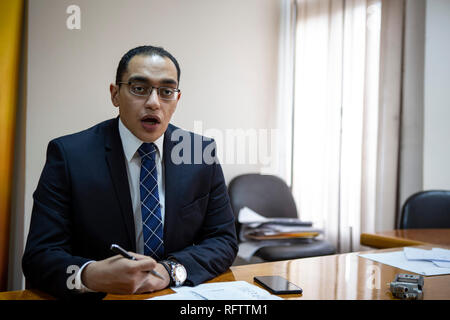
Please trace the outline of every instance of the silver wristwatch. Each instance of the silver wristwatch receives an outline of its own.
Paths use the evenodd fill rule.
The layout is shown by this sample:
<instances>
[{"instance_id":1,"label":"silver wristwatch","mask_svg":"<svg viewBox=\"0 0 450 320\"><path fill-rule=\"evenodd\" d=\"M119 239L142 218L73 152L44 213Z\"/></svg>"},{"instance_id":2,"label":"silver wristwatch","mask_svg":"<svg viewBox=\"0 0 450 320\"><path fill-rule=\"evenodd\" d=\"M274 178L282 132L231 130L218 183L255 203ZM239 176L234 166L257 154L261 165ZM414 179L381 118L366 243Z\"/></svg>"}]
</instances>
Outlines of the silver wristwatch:
<instances>
[{"instance_id":1,"label":"silver wristwatch","mask_svg":"<svg viewBox=\"0 0 450 320\"><path fill-rule=\"evenodd\" d=\"M185 281L187 277L187 272L184 266L181 264L177 262L170 260L165 260L160 262L165 267L168 272L171 279L170 280L170 286L174 286L177 287L182 286Z\"/></svg>"}]
</instances>

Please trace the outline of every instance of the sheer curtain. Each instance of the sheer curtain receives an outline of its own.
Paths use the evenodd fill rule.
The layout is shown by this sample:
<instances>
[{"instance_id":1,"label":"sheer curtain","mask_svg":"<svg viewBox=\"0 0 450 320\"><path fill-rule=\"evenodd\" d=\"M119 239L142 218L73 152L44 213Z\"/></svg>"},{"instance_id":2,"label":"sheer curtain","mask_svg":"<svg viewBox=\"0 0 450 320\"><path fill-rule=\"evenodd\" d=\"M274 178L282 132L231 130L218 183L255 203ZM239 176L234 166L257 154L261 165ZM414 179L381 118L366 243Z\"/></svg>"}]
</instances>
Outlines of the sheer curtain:
<instances>
[{"instance_id":1,"label":"sheer curtain","mask_svg":"<svg viewBox=\"0 0 450 320\"><path fill-rule=\"evenodd\" d=\"M270 167L261 170L261 174L274 174L280 177L290 186L292 182L292 176L291 172L292 164L292 129L293 123L292 118L292 114L294 94L294 67L295 59L294 55L295 37L296 15L296 6L294 0L280 0L280 16L278 54L278 73L276 125L277 131L275 143L270 147L274 148L272 154L273 155Z\"/></svg>"},{"instance_id":2,"label":"sheer curtain","mask_svg":"<svg viewBox=\"0 0 450 320\"><path fill-rule=\"evenodd\" d=\"M398 145L384 142L391 138L390 131L398 131L399 125L390 109L399 110L400 102L383 94L385 88L400 79L384 71L386 52L392 53L391 33L393 14L384 21L381 17L392 4L385 3L400 1L364 0L297 0L297 24L295 42L295 90L293 124L293 144L292 189L301 219L311 221L316 226L325 229L325 238L335 244L340 253L359 249L359 237L362 232L374 231L385 215L395 217L395 212L386 212L395 209L395 204L388 206L383 195L386 186L393 188L395 202L396 176L392 176L392 170L396 170L396 154L393 159L387 152L398 153ZM398 18L401 13L401 5L396 12ZM399 43L401 51L401 33ZM400 69L401 64L395 61Z\"/></svg>"}]
</instances>

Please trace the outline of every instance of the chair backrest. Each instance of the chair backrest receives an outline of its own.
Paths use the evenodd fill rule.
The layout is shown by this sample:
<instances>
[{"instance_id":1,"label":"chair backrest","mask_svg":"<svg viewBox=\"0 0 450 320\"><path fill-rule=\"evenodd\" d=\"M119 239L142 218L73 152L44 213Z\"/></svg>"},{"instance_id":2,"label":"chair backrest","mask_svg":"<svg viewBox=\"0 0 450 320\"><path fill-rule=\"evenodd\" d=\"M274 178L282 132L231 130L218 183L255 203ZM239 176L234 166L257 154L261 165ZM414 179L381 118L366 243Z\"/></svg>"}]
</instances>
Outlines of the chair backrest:
<instances>
[{"instance_id":1,"label":"chair backrest","mask_svg":"<svg viewBox=\"0 0 450 320\"><path fill-rule=\"evenodd\" d=\"M407 199L404 204L401 211L401 217L398 226L399 229L420 228L450 228L450 191L444 190L431 190L429 191L424 191L414 194Z\"/></svg>"},{"instance_id":2,"label":"chair backrest","mask_svg":"<svg viewBox=\"0 0 450 320\"><path fill-rule=\"evenodd\" d=\"M275 176L270 175L252 174L246 174L235 177L229 184L228 190L233 211L237 221L239 210L245 206L265 217L278 217L297 218L297 209L293 197L289 188L283 180Z\"/></svg>"}]
</instances>

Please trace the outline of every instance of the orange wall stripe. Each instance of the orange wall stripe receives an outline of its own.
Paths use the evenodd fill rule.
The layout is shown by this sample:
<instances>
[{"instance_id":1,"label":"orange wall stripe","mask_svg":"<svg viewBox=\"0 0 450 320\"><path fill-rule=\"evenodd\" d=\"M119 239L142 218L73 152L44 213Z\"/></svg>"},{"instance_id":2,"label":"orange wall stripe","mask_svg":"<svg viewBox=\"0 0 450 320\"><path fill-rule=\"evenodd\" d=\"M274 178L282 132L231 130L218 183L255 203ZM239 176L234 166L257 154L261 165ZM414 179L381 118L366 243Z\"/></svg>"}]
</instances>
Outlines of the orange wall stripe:
<instances>
[{"instance_id":1,"label":"orange wall stripe","mask_svg":"<svg viewBox=\"0 0 450 320\"><path fill-rule=\"evenodd\" d=\"M9 234L11 203L11 194L13 166L14 146L14 133L16 117L20 51L22 26L23 0L9 0L7 1L0 1L0 110L0 291L6 290L7 283L8 263Z\"/></svg>"}]
</instances>

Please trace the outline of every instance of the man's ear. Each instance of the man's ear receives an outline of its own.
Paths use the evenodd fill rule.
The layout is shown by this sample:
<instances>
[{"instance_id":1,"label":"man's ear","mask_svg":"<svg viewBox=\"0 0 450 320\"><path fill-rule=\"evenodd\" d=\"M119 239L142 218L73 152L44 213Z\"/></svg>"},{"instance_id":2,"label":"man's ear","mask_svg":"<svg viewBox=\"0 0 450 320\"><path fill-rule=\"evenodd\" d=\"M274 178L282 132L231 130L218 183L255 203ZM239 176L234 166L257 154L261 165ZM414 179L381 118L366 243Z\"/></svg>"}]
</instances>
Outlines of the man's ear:
<instances>
[{"instance_id":1,"label":"man's ear","mask_svg":"<svg viewBox=\"0 0 450 320\"><path fill-rule=\"evenodd\" d=\"M119 92L119 85L110 84L110 88L111 100L113 104L115 107L119 107L119 96L118 98Z\"/></svg>"}]
</instances>

